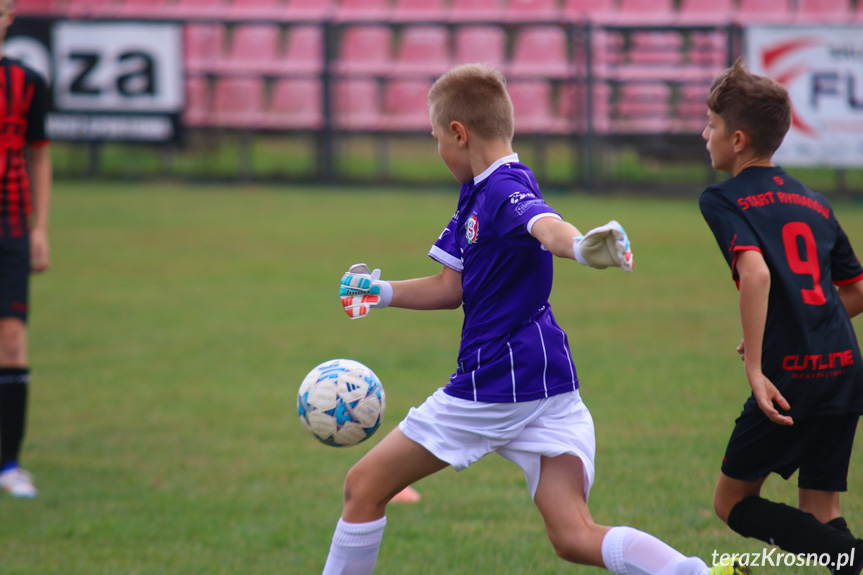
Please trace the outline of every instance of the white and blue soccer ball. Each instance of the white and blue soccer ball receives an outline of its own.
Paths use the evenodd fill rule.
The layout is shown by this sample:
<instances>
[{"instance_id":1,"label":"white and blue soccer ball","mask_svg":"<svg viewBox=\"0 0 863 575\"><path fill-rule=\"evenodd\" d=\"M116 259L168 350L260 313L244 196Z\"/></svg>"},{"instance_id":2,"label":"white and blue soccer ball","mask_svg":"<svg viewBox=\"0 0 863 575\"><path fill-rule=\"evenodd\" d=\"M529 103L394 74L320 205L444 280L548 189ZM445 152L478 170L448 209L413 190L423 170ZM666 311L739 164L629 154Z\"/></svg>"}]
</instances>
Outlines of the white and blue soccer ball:
<instances>
[{"instance_id":1,"label":"white and blue soccer ball","mask_svg":"<svg viewBox=\"0 0 863 575\"><path fill-rule=\"evenodd\" d=\"M300 386L298 397L298 409L300 420L309 431L320 441L331 446L350 446L355 445L371 437L379 427L384 417L386 399L383 387L379 379L371 369L359 362L347 359L335 359L320 364L310 371Z\"/></svg>"}]
</instances>

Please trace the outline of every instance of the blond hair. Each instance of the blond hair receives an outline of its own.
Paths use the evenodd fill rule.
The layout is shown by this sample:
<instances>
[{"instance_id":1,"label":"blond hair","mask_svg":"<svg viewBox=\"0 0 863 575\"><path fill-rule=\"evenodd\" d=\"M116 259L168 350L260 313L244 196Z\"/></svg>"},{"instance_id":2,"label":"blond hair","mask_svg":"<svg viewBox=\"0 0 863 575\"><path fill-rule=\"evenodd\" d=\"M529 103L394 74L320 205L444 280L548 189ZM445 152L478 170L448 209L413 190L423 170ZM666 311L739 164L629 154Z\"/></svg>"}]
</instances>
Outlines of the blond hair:
<instances>
[{"instance_id":1,"label":"blond hair","mask_svg":"<svg viewBox=\"0 0 863 575\"><path fill-rule=\"evenodd\" d=\"M513 106L506 88L506 79L500 71L478 64L466 64L454 68L436 80L430 89L428 97L433 123L446 128L452 121L458 121L481 138L488 139L503 138L510 142L514 134Z\"/></svg>"},{"instance_id":2,"label":"blond hair","mask_svg":"<svg viewBox=\"0 0 863 575\"><path fill-rule=\"evenodd\" d=\"M781 144L791 125L792 105L786 88L774 79L750 73L745 68L741 58L713 80L706 106L724 121L727 134L740 130L748 134L752 148L759 156L771 156Z\"/></svg>"}]
</instances>

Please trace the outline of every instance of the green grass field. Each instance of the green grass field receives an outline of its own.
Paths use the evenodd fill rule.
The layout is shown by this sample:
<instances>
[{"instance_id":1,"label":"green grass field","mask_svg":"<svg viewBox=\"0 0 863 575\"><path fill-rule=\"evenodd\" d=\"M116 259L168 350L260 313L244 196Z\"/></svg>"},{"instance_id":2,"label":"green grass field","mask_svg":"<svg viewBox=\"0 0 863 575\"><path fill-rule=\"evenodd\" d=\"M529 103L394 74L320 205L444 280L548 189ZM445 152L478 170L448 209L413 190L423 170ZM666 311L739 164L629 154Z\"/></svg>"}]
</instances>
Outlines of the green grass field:
<instances>
[{"instance_id":1,"label":"green grass field","mask_svg":"<svg viewBox=\"0 0 863 575\"><path fill-rule=\"evenodd\" d=\"M457 192L379 191L367 189L199 187L151 184L57 184L52 222L53 269L33 282L31 411L23 464L34 472L41 495L30 502L0 496L0 573L7 575L121 575L320 574L340 508L342 479L350 466L413 407L444 382L455 367L461 312L377 311L363 321L348 321L336 300L336 280L351 263L366 261L392 279L434 274L440 268L425 255L454 209ZM627 227L636 256L636 273L591 270L559 260L552 302L559 322L569 332L584 397L597 423L597 480L590 498L595 520L607 524L628 524L650 531L685 552L709 559L712 552L761 552L763 544L734 535L712 514L712 490L727 437L748 389L734 348L739 339L736 292L725 263L698 211L696 190L688 200L560 195L549 200L567 219L586 229L616 217ZM377 575L599 573L593 569L568 565L554 555L518 468L495 455L459 475L449 469L416 485L425 497L420 505L391 507ZM296 415L296 389L309 368L332 357L350 357L368 364L382 377L389 407L380 434L356 448L336 449L319 444L301 426ZM844 509L853 530L863 534L863 453L856 449ZM863 251L863 204L836 203L836 211L859 251ZM768 481L768 496L794 502L795 482ZM769 573L823 573L822 568L764 568Z\"/></svg>"}]
</instances>

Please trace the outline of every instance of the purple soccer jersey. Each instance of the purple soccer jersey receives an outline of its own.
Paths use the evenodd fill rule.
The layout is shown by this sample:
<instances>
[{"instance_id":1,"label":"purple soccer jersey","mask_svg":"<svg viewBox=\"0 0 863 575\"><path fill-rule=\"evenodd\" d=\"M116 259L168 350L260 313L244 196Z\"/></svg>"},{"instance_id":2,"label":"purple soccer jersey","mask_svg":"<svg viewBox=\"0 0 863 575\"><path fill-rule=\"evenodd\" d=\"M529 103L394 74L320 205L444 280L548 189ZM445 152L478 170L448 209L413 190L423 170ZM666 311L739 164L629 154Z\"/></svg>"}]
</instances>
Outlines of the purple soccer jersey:
<instances>
[{"instance_id":1,"label":"purple soccer jersey","mask_svg":"<svg viewBox=\"0 0 863 575\"><path fill-rule=\"evenodd\" d=\"M520 163L514 153L497 161L471 183L463 184L456 212L429 252L432 258L462 274L464 320L457 369L444 390L447 394L467 400L500 403L535 400L578 389L578 381L565 332L557 325L548 301L553 281L553 256L528 232L534 222L543 217L560 217L542 198L536 179L528 167Z\"/></svg>"}]
</instances>

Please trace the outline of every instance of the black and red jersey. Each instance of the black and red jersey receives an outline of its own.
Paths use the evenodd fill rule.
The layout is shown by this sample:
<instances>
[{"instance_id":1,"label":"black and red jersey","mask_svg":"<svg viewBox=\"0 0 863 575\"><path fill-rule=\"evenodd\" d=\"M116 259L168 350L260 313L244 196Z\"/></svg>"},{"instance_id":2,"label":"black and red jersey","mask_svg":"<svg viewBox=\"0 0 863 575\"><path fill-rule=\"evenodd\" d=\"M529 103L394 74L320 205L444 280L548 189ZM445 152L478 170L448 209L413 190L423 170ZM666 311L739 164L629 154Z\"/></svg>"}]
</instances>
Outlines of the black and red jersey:
<instances>
[{"instance_id":1,"label":"black and red jersey","mask_svg":"<svg viewBox=\"0 0 863 575\"><path fill-rule=\"evenodd\" d=\"M848 412L863 413L863 362L853 326L834 286L863 281L863 270L826 197L810 189L778 167L750 167L731 179L706 189L700 198L700 207L731 269L733 279L737 282L736 257L742 250L757 250L763 255L771 274L767 319L763 343L762 370L790 403L792 416L831 414ZM751 397L746 409L758 409Z\"/></svg>"},{"instance_id":2,"label":"black and red jersey","mask_svg":"<svg viewBox=\"0 0 863 575\"><path fill-rule=\"evenodd\" d=\"M16 59L2 58L0 62L0 236L20 237L27 233L27 221L32 209L29 179L25 164L25 146L47 144L45 120L48 109L48 88L42 76Z\"/></svg>"}]
</instances>

